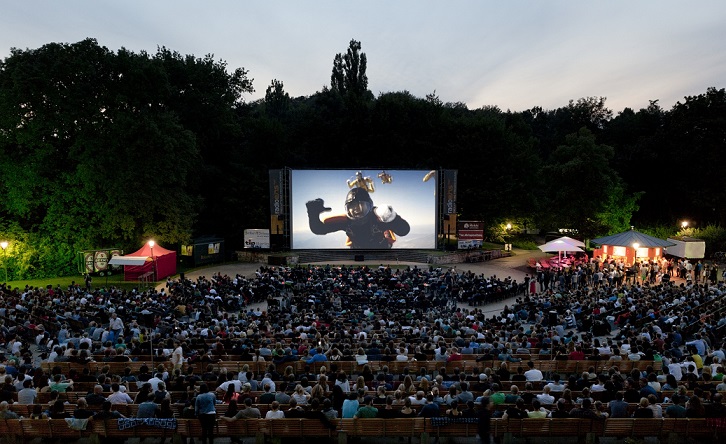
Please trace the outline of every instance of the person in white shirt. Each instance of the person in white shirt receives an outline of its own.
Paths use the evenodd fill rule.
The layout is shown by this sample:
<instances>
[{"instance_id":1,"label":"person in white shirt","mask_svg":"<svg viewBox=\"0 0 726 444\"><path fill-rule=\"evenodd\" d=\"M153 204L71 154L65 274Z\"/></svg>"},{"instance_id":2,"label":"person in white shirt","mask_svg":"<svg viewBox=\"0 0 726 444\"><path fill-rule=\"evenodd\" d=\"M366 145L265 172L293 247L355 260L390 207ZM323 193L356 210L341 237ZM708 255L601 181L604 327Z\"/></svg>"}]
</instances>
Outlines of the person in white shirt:
<instances>
[{"instance_id":1,"label":"person in white shirt","mask_svg":"<svg viewBox=\"0 0 726 444\"><path fill-rule=\"evenodd\" d=\"M405 349L404 348L400 348L396 357L396 361L401 362L405 362L409 360L409 358Z\"/></svg>"},{"instance_id":2,"label":"person in white shirt","mask_svg":"<svg viewBox=\"0 0 726 444\"><path fill-rule=\"evenodd\" d=\"M683 376L681 364L678 362L677 358L673 357L672 362L668 365L669 373L673 375L675 377L676 381L681 381L681 380Z\"/></svg>"},{"instance_id":3,"label":"person in white shirt","mask_svg":"<svg viewBox=\"0 0 726 444\"><path fill-rule=\"evenodd\" d=\"M80 339L79 344L83 344L84 343L88 344L88 348L89 350L92 349L92 345L93 345L92 341L88 334L89 333L84 333L82 338Z\"/></svg>"},{"instance_id":4,"label":"person in white shirt","mask_svg":"<svg viewBox=\"0 0 726 444\"><path fill-rule=\"evenodd\" d=\"M604 375L599 375L597 381L596 381L591 385L590 390L592 392L604 392L605 390L605 382L607 381L607 377Z\"/></svg>"},{"instance_id":5,"label":"person in white shirt","mask_svg":"<svg viewBox=\"0 0 726 444\"><path fill-rule=\"evenodd\" d=\"M123 335L124 326L123 322L116 313L113 313L109 321L109 328L112 333L112 337L107 339L113 342Z\"/></svg>"},{"instance_id":6,"label":"person in white shirt","mask_svg":"<svg viewBox=\"0 0 726 444\"><path fill-rule=\"evenodd\" d=\"M543 405L553 405L555 401L555 397L550 394L550 389L547 385L543 389L543 393L536 396L537 400Z\"/></svg>"},{"instance_id":7,"label":"person in white shirt","mask_svg":"<svg viewBox=\"0 0 726 444\"><path fill-rule=\"evenodd\" d=\"M154 392L158 391L158 384L163 381L163 375L160 373L156 373L154 376L147 381L151 386Z\"/></svg>"},{"instance_id":8,"label":"person in white shirt","mask_svg":"<svg viewBox=\"0 0 726 444\"><path fill-rule=\"evenodd\" d=\"M542 381L543 379L543 375L541 371L535 368L534 369L534 365L533 361L529 361L528 364L529 370L527 370L524 374L525 377L527 381Z\"/></svg>"},{"instance_id":9,"label":"person in white shirt","mask_svg":"<svg viewBox=\"0 0 726 444\"><path fill-rule=\"evenodd\" d=\"M170 361L173 365L173 370L181 369L183 362L183 349L181 345L177 340L174 344L175 347L171 355Z\"/></svg>"},{"instance_id":10,"label":"person in white shirt","mask_svg":"<svg viewBox=\"0 0 726 444\"><path fill-rule=\"evenodd\" d=\"M133 404L133 400L128 394L121 391L119 384L113 383L111 387L113 393L107 397L107 401L111 402L113 404Z\"/></svg>"},{"instance_id":11,"label":"person in white shirt","mask_svg":"<svg viewBox=\"0 0 726 444\"><path fill-rule=\"evenodd\" d=\"M553 377L553 382L548 383L545 387L549 387L550 391L557 392L561 392L565 390L566 386L560 382L560 377L557 373Z\"/></svg>"},{"instance_id":12,"label":"person in white shirt","mask_svg":"<svg viewBox=\"0 0 726 444\"><path fill-rule=\"evenodd\" d=\"M233 377L233 374L229 374L227 377L228 379L216 388L216 392L223 394L227 392L229 386L233 384L235 392L241 391L242 386L243 382ZM260 386L264 387L264 381Z\"/></svg>"}]
</instances>

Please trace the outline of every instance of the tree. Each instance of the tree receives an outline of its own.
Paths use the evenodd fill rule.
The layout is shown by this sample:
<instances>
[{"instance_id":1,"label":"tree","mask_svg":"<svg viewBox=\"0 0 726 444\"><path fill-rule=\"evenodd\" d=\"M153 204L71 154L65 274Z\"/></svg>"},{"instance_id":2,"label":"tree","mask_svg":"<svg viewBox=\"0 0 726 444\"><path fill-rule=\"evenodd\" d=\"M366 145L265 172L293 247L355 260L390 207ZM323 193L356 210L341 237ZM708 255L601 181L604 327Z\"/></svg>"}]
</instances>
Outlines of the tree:
<instances>
[{"instance_id":1,"label":"tree","mask_svg":"<svg viewBox=\"0 0 726 444\"><path fill-rule=\"evenodd\" d=\"M542 177L544 184L542 199L544 203L541 215L542 220L547 221L550 228L577 228L584 236L589 237L611 231L611 227L619 227L631 219L628 209L635 210L635 196L629 198L624 194L620 178L610 165L615 150L610 146L597 144L594 133L583 127L579 132L567 136L565 144L560 146L553 152L549 161L542 169ZM619 205L624 205L618 209L618 216L608 213Z\"/></svg>"},{"instance_id":2,"label":"tree","mask_svg":"<svg viewBox=\"0 0 726 444\"><path fill-rule=\"evenodd\" d=\"M285 92L283 82L276 79L273 79L270 86L267 87L264 101L266 110L268 114L277 118L281 118L289 109L291 102L289 94Z\"/></svg>"},{"instance_id":3,"label":"tree","mask_svg":"<svg viewBox=\"0 0 726 444\"><path fill-rule=\"evenodd\" d=\"M163 51L155 57L122 49L114 54L91 38L74 44L51 43L35 50L14 50L0 65L0 193L7 197L0 201L0 230L10 230L23 239L23 251L17 252L28 258L27 277L73 273L75 253L82 249L113 246L134 248L146 237L152 235L159 241L171 244L187 241L191 235L200 208L196 174L202 159L199 145L211 142L207 135L222 132L211 128L199 129L201 116L192 116L192 109L200 109L214 119L207 124L226 125L214 103L235 103L238 99L233 81L226 92L223 84L210 82L210 78L226 79L220 66L209 59L182 58ZM244 79L236 78L242 86Z\"/></svg>"},{"instance_id":4,"label":"tree","mask_svg":"<svg viewBox=\"0 0 726 444\"><path fill-rule=\"evenodd\" d=\"M365 53L361 53L361 43L353 39L350 42L346 54L337 53L334 58L331 79L331 88L342 96L349 96L358 98L362 98L368 94L368 79L366 74L367 62L367 57Z\"/></svg>"},{"instance_id":5,"label":"tree","mask_svg":"<svg viewBox=\"0 0 726 444\"><path fill-rule=\"evenodd\" d=\"M718 89L711 87L703 94L685 97L684 102L678 102L670 112L665 126L664 153L668 169L675 173L680 180L678 186L670 187L672 205L680 211L679 218L689 214L700 220L702 225L709 223L726 225L726 189L723 185L723 166L726 162L726 151L724 147L726 140L726 89Z\"/></svg>"}]
</instances>

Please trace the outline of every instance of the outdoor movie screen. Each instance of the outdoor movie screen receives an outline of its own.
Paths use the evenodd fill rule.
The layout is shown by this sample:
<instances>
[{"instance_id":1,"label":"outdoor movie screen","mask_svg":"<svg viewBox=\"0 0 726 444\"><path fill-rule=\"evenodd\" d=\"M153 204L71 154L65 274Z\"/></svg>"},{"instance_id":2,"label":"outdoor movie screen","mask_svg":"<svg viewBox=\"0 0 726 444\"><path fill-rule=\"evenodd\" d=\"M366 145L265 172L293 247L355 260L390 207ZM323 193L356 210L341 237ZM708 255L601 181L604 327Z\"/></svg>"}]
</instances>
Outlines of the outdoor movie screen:
<instances>
[{"instance_id":1,"label":"outdoor movie screen","mask_svg":"<svg viewBox=\"0 0 726 444\"><path fill-rule=\"evenodd\" d=\"M436 228L437 176L436 171L420 170L292 170L290 178L291 206L292 215L291 248L299 249L434 249L436 245Z\"/></svg>"}]
</instances>

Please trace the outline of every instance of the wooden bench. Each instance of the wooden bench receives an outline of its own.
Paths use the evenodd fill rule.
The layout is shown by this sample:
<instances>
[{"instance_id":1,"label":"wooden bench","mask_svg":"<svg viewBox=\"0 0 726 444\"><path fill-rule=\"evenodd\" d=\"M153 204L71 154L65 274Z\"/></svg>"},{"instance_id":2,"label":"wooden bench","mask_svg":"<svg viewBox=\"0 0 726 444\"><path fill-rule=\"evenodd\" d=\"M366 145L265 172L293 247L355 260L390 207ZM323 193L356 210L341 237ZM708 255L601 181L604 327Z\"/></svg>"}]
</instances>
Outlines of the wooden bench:
<instances>
[{"instance_id":1,"label":"wooden bench","mask_svg":"<svg viewBox=\"0 0 726 444\"><path fill-rule=\"evenodd\" d=\"M232 422L218 421L215 437L256 437L257 442L263 442L266 436L275 440L285 438L337 438L339 443L346 443L349 437L399 437L419 437L422 444L428 443L432 437L471 438L478 434L478 423L453 422L434 427L430 419L416 418L374 419L345 419L333 421L334 429L326 427L319 419L236 420ZM622 439L630 437L639 438L651 436L674 442L694 439L717 442L722 437L716 429L707 426L707 419L617 419L597 420L568 418L564 419L534 419L514 420L490 419L491 434L507 443L514 438L573 437L595 443L596 437L606 437ZM72 430L63 419L52 420L11 420L0 420L0 432L7 442L26 442L35 438L52 439L66 438L70 439L89 438L96 444L103 438L157 438L170 437L201 438L201 423L195 419L178 419L176 431L142 425L119 431L117 420L89 421L86 431Z\"/></svg>"}]
</instances>

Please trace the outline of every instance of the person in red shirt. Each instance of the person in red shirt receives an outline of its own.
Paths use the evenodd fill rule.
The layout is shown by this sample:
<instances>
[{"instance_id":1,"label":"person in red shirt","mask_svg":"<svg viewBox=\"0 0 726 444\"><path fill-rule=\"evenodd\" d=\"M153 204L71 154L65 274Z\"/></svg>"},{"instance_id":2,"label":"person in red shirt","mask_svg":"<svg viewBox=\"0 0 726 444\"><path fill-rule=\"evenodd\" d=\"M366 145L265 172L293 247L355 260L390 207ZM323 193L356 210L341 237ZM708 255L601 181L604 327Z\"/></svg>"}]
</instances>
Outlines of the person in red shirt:
<instances>
[{"instance_id":1,"label":"person in red shirt","mask_svg":"<svg viewBox=\"0 0 726 444\"><path fill-rule=\"evenodd\" d=\"M462 355L459 353L458 348L453 348L451 352L449 354L446 360L446 362L462 361Z\"/></svg>"},{"instance_id":2,"label":"person in red shirt","mask_svg":"<svg viewBox=\"0 0 726 444\"><path fill-rule=\"evenodd\" d=\"M572 360L583 360L585 359L585 355L580 346L576 346L574 350L569 354L569 359Z\"/></svg>"}]
</instances>

